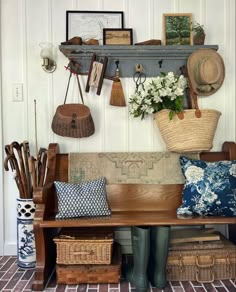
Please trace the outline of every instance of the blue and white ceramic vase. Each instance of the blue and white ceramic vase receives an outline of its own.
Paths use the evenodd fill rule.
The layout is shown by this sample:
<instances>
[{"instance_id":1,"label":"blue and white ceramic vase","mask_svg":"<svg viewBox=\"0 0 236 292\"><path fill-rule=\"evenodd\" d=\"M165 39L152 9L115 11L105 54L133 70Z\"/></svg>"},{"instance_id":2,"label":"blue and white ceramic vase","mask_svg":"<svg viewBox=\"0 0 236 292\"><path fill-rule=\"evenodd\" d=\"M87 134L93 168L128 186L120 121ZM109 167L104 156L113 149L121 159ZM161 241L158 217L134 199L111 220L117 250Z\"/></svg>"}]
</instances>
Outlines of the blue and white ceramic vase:
<instances>
[{"instance_id":1,"label":"blue and white ceramic vase","mask_svg":"<svg viewBox=\"0 0 236 292\"><path fill-rule=\"evenodd\" d=\"M17 260L18 266L25 269L28 268L34 268L36 261L35 240L33 227L33 223L35 211L35 205L32 199L25 199L17 198Z\"/></svg>"}]
</instances>

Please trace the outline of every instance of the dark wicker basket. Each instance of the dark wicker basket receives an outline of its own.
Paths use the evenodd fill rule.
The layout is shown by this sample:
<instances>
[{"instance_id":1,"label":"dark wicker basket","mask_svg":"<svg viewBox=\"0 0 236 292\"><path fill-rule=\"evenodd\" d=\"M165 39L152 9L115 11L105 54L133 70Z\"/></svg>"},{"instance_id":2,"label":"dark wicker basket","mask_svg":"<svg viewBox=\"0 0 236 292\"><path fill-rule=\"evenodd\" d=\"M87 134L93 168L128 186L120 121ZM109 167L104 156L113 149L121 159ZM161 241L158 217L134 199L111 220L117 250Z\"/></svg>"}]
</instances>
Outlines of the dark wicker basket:
<instances>
[{"instance_id":1,"label":"dark wicker basket","mask_svg":"<svg viewBox=\"0 0 236 292\"><path fill-rule=\"evenodd\" d=\"M57 109L52 122L52 130L58 135L66 137L70 137L79 138L91 136L95 131L94 123L91 115L90 110L86 105L82 104L65 104L57 107Z\"/></svg>"}]
</instances>

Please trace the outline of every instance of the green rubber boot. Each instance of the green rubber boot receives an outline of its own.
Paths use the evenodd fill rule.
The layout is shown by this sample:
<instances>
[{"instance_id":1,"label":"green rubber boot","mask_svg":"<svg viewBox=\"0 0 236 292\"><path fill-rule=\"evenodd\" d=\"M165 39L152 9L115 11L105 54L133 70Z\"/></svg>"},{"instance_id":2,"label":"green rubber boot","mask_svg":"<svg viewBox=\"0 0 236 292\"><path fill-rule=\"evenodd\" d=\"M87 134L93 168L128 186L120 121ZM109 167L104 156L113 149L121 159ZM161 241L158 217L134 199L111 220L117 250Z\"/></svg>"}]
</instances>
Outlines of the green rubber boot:
<instances>
[{"instance_id":1,"label":"green rubber boot","mask_svg":"<svg viewBox=\"0 0 236 292\"><path fill-rule=\"evenodd\" d=\"M147 292L149 285L149 281L147 275L147 270L149 258L150 248L150 227L131 227L132 248L133 250L133 267L127 267L125 272L126 280L132 283L136 287L136 291L141 292Z\"/></svg>"},{"instance_id":2,"label":"green rubber boot","mask_svg":"<svg viewBox=\"0 0 236 292\"><path fill-rule=\"evenodd\" d=\"M170 234L170 226L155 226L151 227L151 246L148 270L149 279L152 285L153 286L162 289L166 288L165 287L167 282L166 277L166 269L168 253Z\"/></svg>"}]
</instances>

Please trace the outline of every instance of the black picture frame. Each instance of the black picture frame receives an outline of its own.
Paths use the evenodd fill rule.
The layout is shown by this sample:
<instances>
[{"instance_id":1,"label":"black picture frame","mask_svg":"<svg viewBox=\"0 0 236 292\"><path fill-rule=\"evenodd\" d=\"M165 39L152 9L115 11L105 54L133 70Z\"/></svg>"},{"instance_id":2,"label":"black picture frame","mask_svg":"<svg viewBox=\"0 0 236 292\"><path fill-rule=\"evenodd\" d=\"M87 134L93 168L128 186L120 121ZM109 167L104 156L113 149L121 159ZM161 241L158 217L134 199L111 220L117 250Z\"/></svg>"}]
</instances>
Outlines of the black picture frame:
<instances>
[{"instance_id":1,"label":"black picture frame","mask_svg":"<svg viewBox=\"0 0 236 292\"><path fill-rule=\"evenodd\" d=\"M123 11L83 11L67 10L66 13L66 39L67 41L72 38L76 36L81 37L83 41L90 39L97 39L101 45L103 41L103 28L116 28L123 29L124 25L124 15Z\"/></svg>"},{"instance_id":2,"label":"black picture frame","mask_svg":"<svg viewBox=\"0 0 236 292\"><path fill-rule=\"evenodd\" d=\"M122 29L112 28L104 28L103 31L103 44L106 45L133 45L133 29L131 28Z\"/></svg>"}]
</instances>

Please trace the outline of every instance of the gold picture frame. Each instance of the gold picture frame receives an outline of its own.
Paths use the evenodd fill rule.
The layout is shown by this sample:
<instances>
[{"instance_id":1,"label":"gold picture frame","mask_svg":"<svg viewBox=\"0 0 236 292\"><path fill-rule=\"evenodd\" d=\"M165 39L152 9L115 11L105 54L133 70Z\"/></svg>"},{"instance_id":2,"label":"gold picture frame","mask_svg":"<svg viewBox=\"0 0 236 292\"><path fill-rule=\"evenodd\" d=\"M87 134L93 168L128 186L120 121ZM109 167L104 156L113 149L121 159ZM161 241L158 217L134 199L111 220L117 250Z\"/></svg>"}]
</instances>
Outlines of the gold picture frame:
<instances>
[{"instance_id":1,"label":"gold picture frame","mask_svg":"<svg viewBox=\"0 0 236 292\"><path fill-rule=\"evenodd\" d=\"M163 44L166 45L193 45L192 34L191 26L192 22L192 13L166 13L168 14L163 14Z\"/></svg>"},{"instance_id":2,"label":"gold picture frame","mask_svg":"<svg viewBox=\"0 0 236 292\"><path fill-rule=\"evenodd\" d=\"M103 31L103 44L106 45L132 45L133 43L133 30L129 28L125 29L120 29L104 28Z\"/></svg>"}]
</instances>

